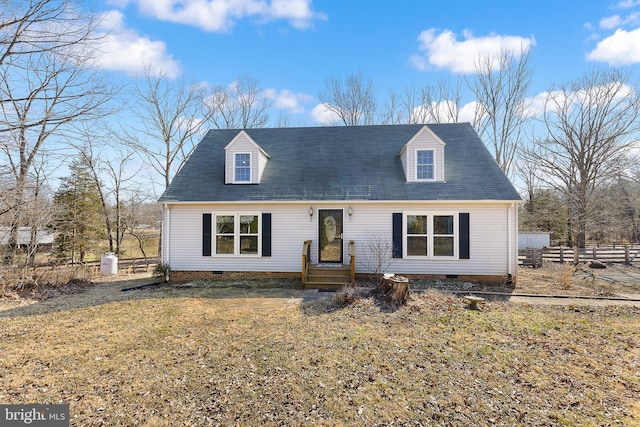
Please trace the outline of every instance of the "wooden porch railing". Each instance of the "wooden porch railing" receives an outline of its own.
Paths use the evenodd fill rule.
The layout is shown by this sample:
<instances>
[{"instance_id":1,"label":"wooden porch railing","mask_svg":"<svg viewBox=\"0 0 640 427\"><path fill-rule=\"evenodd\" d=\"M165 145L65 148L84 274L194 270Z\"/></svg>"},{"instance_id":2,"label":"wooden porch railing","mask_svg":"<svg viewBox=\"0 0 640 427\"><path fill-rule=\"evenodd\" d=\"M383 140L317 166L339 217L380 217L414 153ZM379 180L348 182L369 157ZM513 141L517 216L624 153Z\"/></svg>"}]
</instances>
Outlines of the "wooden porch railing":
<instances>
[{"instance_id":1,"label":"wooden porch railing","mask_svg":"<svg viewBox=\"0 0 640 427\"><path fill-rule=\"evenodd\" d=\"M302 282L304 285L307 281L308 275L308 268L310 263L311 255L310 257L311 240L307 240L303 242L302 259Z\"/></svg>"},{"instance_id":2,"label":"wooden porch railing","mask_svg":"<svg viewBox=\"0 0 640 427\"><path fill-rule=\"evenodd\" d=\"M352 239L349 242L349 247L348 251L350 258L350 267L351 281L351 285L355 285L355 243Z\"/></svg>"}]
</instances>

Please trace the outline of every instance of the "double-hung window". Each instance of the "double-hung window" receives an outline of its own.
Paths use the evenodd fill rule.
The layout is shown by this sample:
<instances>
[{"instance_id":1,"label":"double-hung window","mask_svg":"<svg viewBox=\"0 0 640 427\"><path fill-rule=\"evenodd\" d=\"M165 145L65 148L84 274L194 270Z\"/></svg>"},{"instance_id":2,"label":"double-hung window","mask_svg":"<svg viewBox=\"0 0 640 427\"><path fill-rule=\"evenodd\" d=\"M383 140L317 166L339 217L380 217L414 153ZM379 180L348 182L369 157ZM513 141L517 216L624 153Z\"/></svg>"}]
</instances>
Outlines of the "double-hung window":
<instances>
[{"instance_id":1,"label":"double-hung window","mask_svg":"<svg viewBox=\"0 0 640 427\"><path fill-rule=\"evenodd\" d=\"M241 212L236 214L215 214L215 220L214 253L217 255L259 255L260 241L260 215L251 213L245 214Z\"/></svg>"},{"instance_id":2,"label":"double-hung window","mask_svg":"<svg viewBox=\"0 0 640 427\"><path fill-rule=\"evenodd\" d=\"M234 182L239 183L251 183L251 157L250 153L236 153L234 156Z\"/></svg>"},{"instance_id":3,"label":"double-hung window","mask_svg":"<svg viewBox=\"0 0 640 427\"><path fill-rule=\"evenodd\" d=\"M416 180L435 180L434 161L434 150L416 150Z\"/></svg>"},{"instance_id":4,"label":"double-hung window","mask_svg":"<svg viewBox=\"0 0 640 427\"><path fill-rule=\"evenodd\" d=\"M407 213L405 216L404 227L405 232L404 247L404 252L407 257L417 257L430 258L447 257L452 258L457 256L457 236L458 232L457 227L458 215L453 213Z\"/></svg>"}]
</instances>

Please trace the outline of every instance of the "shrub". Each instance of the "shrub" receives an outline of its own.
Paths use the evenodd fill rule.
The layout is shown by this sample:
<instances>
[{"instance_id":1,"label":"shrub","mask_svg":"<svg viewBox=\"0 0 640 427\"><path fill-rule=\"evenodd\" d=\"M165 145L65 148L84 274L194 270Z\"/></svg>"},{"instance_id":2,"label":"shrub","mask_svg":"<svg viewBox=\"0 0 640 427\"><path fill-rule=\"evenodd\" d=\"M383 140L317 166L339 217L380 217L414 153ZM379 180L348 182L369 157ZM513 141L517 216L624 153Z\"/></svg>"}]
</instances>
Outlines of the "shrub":
<instances>
[{"instance_id":1,"label":"shrub","mask_svg":"<svg viewBox=\"0 0 640 427\"><path fill-rule=\"evenodd\" d=\"M158 263L154 269L153 272L154 277L156 277L162 279L165 283L169 282L169 276L171 269L170 265L167 263Z\"/></svg>"}]
</instances>

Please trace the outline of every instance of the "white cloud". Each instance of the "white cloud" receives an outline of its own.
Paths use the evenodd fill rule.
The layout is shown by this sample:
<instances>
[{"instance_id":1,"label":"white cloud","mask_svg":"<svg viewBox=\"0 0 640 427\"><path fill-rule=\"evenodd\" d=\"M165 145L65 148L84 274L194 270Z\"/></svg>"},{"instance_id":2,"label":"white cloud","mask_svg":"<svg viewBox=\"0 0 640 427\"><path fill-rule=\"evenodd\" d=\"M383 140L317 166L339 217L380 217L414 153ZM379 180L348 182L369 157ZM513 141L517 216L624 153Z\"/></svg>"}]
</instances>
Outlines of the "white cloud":
<instances>
[{"instance_id":1,"label":"white cloud","mask_svg":"<svg viewBox=\"0 0 640 427\"><path fill-rule=\"evenodd\" d=\"M640 13L635 12L630 14L623 18L618 15L614 15L609 17L602 18L599 23L599 26L604 29L612 29L617 28L628 25L634 26L640 23Z\"/></svg>"},{"instance_id":2,"label":"white cloud","mask_svg":"<svg viewBox=\"0 0 640 427\"><path fill-rule=\"evenodd\" d=\"M311 96L303 93L295 93L287 89L280 90L279 92L275 89L270 88L264 91L264 96L269 99L273 100L275 108L285 110L295 114L304 112L303 104L309 103L315 99Z\"/></svg>"},{"instance_id":3,"label":"white cloud","mask_svg":"<svg viewBox=\"0 0 640 427\"><path fill-rule=\"evenodd\" d=\"M542 116L546 110L548 112L556 112L559 106L565 103L565 93L562 91L545 91L525 100L525 107L523 113L523 117L533 118Z\"/></svg>"},{"instance_id":4,"label":"white cloud","mask_svg":"<svg viewBox=\"0 0 640 427\"><path fill-rule=\"evenodd\" d=\"M580 106L585 106L592 105L599 100L606 102L610 101L609 94L614 93L613 101L622 101L631 99L635 90L626 84L618 83L610 83L609 85L603 86L597 86L585 89L574 91L561 90L545 91L525 100L526 107L523 116L531 118L540 117L547 113L556 113L562 109L569 111Z\"/></svg>"},{"instance_id":5,"label":"white cloud","mask_svg":"<svg viewBox=\"0 0 640 427\"><path fill-rule=\"evenodd\" d=\"M618 15L613 15L613 16L602 18L599 23L599 26L604 29L611 29L616 28L620 26L622 21L621 17Z\"/></svg>"},{"instance_id":6,"label":"white cloud","mask_svg":"<svg viewBox=\"0 0 640 427\"><path fill-rule=\"evenodd\" d=\"M640 0L621 0L614 5L614 8L622 9L626 9L631 8L636 6L640 6Z\"/></svg>"},{"instance_id":7,"label":"white cloud","mask_svg":"<svg viewBox=\"0 0 640 427\"><path fill-rule=\"evenodd\" d=\"M598 42L595 49L587 54L587 59L593 61L606 62L610 65L615 66L631 64L640 62L640 28L629 31L619 29L612 35Z\"/></svg>"},{"instance_id":8,"label":"white cloud","mask_svg":"<svg viewBox=\"0 0 640 427\"><path fill-rule=\"evenodd\" d=\"M325 125L329 125L337 123L340 121L339 116L335 112L331 110L324 104L317 104L312 110L310 114L311 118L314 122L319 123Z\"/></svg>"},{"instance_id":9,"label":"white cloud","mask_svg":"<svg viewBox=\"0 0 640 427\"><path fill-rule=\"evenodd\" d=\"M124 16L120 11L112 10L103 15L100 29L105 32L96 49L100 52L97 58L97 67L109 70L124 71L130 74L143 74L148 69L151 74L156 76L162 75L168 78L177 78L181 72L181 66L167 51L165 43L161 41L155 41L140 35L134 30L126 28L124 24Z\"/></svg>"},{"instance_id":10,"label":"white cloud","mask_svg":"<svg viewBox=\"0 0 640 427\"><path fill-rule=\"evenodd\" d=\"M468 31L463 32L463 40L459 41L456 34L449 30L439 31L433 28L424 31L418 36L419 48L423 53L414 55L410 60L411 64L419 70L426 70L431 68L442 69L447 69L452 72L461 73L469 73L474 71L474 66L478 59L499 54L502 51L507 50L517 54L529 51L536 43L534 36L529 38L514 36L492 34L482 37L474 37L472 33Z\"/></svg>"},{"instance_id":11,"label":"white cloud","mask_svg":"<svg viewBox=\"0 0 640 427\"><path fill-rule=\"evenodd\" d=\"M156 19L193 26L211 32L222 32L230 30L237 20L248 17L252 17L264 21L279 19L287 20L293 26L301 29L310 27L315 19L325 19L326 15L313 11L311 0L176 0L116 0L127 3L136 3L141 12Z\"/></svg>"},{"instance_id":12,"label":"white cloud","mask_svg":"<svg viewBox=\"0 0 640 427\"><path fill-rule=\"evenodd\" d=\"M461 107L458 116L458 122L462 123L466 122L473 123L475 119L475 116L477 108L477 101L471 101Z\"/></svg>"}]
</instances>

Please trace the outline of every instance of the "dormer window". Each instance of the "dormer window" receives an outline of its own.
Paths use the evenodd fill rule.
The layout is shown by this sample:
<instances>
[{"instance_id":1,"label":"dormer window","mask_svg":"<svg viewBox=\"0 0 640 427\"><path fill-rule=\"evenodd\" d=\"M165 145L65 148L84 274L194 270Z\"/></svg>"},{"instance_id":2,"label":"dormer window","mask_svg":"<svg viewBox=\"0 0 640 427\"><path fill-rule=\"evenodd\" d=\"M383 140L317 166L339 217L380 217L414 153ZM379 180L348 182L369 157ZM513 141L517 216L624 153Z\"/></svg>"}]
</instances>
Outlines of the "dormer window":
<instances>
[{"instance_id":1,"label":"dormer window","mask_svg":"<svg viewBox=\"0 0 640 427\"><path fill-rule=\"evenodd\" d=\"M445 144L426 124L416 135L406 143L399 154L405 176L407 182L418 182L422 183L439 182L445 182Z\"/></svg>"},{"instance_id":2,"label":"dormer window","mask_svg":"<svg viewBox=\"0 0 640 427\"><path fill-rule=\"evenodd\" d=\"M260 184L264 172L267 166L269 155L243 130L239 132L225 148L225 184Z\"/></svg>"},{"instance_id":3,"label":"dormer window","mask_svg":"<svg viewBox=\"0 0 640 427\"><path fill-rule=\"evenodd\" d=\"M434 180L434 150L416 150L416 180Z\"/></svg>"},{"instance_id":4,"label":"dormer window","mask_svg":"<svg viewBox=\"0 0 640 427\"><path fill-rule=\"evenodd\" d=\"M239 183L251 183L251 157L250 153L236 153L235 156L234 167L235 165L234 176L234 182Z\"/></svg>"}]
</instances>

